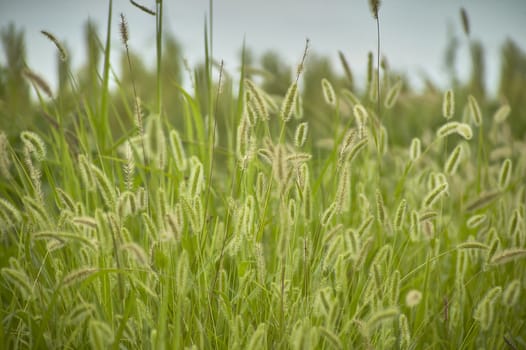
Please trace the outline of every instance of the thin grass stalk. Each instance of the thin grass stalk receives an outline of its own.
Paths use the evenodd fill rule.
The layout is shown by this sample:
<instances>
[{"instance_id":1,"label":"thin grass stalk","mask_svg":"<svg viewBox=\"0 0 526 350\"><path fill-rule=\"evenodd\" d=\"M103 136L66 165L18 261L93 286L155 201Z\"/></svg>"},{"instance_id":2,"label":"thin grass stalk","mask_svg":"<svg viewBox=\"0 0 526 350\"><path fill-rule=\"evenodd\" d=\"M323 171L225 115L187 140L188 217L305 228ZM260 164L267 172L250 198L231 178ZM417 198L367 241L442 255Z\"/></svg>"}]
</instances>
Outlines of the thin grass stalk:
<instances>
[{"instance_id":1,"label":"thin grass stalk","mask_svg":"<svg viewBox=\"0 0 526 350\"><path fill-rule=\"evenodd\" d=\"M156 106L157 113L162 114L162 86L161 82L162 72L162 41L163 7L163 0L156 0L156 56L157 91L157 95Z\"/></svg>"},{"instance_id":2,"label":"thin grass stalk","mask_svg":"<svg viewBox=\"0 0 526 350\"><path fill-rule=\"evenodd\" d=\"M104 151L106 148L106 144L110 130L109 125L109 78L110 66L111 38L112 18L113 0L109 0L108 7L107 32L104 55L103 76L100 107L99 114L99 118L96 118L96 124L97 140L101 143L100 148Z\"/></svg>"},{"instance_id":3,"label":"thin grass stalk","mask_svg":"<svg viewBox=\"0 0 526 350\"><path fill-rule=\"evenodd\" d=\"M129 49L128 40L129 39L128 26L125 18L123 14L120 14L121 20L121 38L125 47L126 56L131 80L134 99L137 122L138 132L139 136L141 139L143 155L143 162L145 167L149 168L146 152L144 136L144 132L141 109L137 92L135 80L133 72L132 65L129 53Z\"/></svg>"},{"instance_id":4,"label":"thin grass stalk","mask_svg":"<svg viewBox=\"0 0 526 350\"><path fill-rule=\"evenodd\" d=\"M208 216L208 206L209 202L212 183L212 179L214 163L214 149L216 131L217 125L217 114L219 98L221 91L221 86L223 78L223 73L224 63L225 62L221 61L218 84L213 114L213 129L211 133L211 137L209 155L209 172L207 184L207 188L205 198L204 213L204 217L203 224L201 230L201 234L203 238L204 230L207 221L206 219ZM204 248L205 240L203 240L203 244L201 247L201 253Z\"/></svg>"}]
</instances>

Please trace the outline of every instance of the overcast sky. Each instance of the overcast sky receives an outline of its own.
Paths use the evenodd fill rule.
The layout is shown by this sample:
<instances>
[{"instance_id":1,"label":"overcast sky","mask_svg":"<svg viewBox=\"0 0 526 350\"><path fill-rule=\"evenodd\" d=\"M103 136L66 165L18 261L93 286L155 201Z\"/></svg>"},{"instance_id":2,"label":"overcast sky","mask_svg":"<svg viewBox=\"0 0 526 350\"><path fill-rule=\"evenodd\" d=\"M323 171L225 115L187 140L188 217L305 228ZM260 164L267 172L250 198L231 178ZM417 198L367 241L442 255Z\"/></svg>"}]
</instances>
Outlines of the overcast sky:
<instances>
[{"instance_id":1,"label":"overcast sky","mask_svg":"<svg viewBox=\"0 0 526 350\"><path fill-rule=\"evenodd\" d=\"M277 50L290 65L299 62L307 36L311 41L311 50L330 56L338 66L337 55L338 49L344 52L357 76L362 76L365 69L367 52L376 50L376 28L366 0L215 0L213 17L214 45L214 58L225 61L225 67L234 73L239 63L237 57L244 38L249 46L258 54L268 49ZM418 86L419 74L424 72L443 87L445 81L443 58L450 27L462 40L458 68L464 78L467 74L467 41L462 33L459 17L460 7L466 8L470 19L472 37L481 40L486 51L488 80L494 85L497 80L501 46L506 38L511 38L526 50L526 0L383 0L380 11L382 51L393 68L410 74L413 82ZM59 39L67 42L75 67L83 63L83 24L89 17L99 25L99 34L104 37L108 0L0 0L0 28L5 28L10 21L25 29L28 54L28 65L54 83L56 49L39 31L43 29L54 33ZM193 65L204 57L203 41L203 20L209 12L209 0L165 0L165 29L174 34L182 44L185 56ZM130 44L134 49L141 50L150 62L155 54L155 19L134 8L127 0L114 0L113 45L113 58L116 63L121 45L119 41L117 16L122 12L128 19L130 30ZM142 4L154 10L155 0L138 0ZM4 61L3 48L0 60Z\"/></svg>"}]
</instances>

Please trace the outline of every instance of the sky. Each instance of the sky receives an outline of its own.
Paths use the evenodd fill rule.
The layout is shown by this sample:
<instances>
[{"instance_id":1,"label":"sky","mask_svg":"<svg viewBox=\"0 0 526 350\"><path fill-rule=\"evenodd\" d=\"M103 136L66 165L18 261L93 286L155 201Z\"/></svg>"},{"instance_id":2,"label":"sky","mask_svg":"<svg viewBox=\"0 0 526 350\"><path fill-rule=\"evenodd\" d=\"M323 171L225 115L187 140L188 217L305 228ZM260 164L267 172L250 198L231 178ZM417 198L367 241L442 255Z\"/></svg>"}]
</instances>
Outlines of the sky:
<instances>
[{"instance_id":1,"label":"sky","mask_svg":"<svg viewBox=\"0 0 526 350\"><path fill-rule=\"evenodd\" d=\"M239 64L238 57L243 41L258 55L270 49L277 51L289 65L298 64L301 58L306 38L310 39L311 51L331 57L336 70L341 70L337 59L338 49L344 53L357 77L364 77L368 51L376 52L376 24L370 13L367 0L213 0L213 54L215 59L224 61L226 69L235 74ZM481 41L485 49L489 90L494 92L497 84L500 61L500 48L508 37L526 50L526 0L382 0L380 10L381 52L394 69L408 74L414 87L422 86L422 76L426 75L444 89L447 82L443 59L448 40L448 30L460 38L459 63L457 69L461 78L467 78L469 72L468 39L462 34L459 12L464 6L470 19L471 37ZM46 30L68 44L75 68L81 65L86 54L83 47L83 24L89 18L99 25L99 36L105 37L108 0L0 0L0 29L4 29L11 22L25 30L29 67L46 78L52 86L56 86L56 50L52 43L41 34L39 30ZM204 21L210 14L210 0L164 0L164 29L175 36L182 45L185 58L194 66L204 58ZM139 50L150 63L155 56L155 19L132 6L128 0L114 0L112 59L117 63L121 46L118 33L118 16L122 12L128 20L130 31L130 46L135 50ZM155 0L136 0L143 5L154 10ZM0 47L0 61L5 62L3 49Z\"/></svg>"}]
</instances>

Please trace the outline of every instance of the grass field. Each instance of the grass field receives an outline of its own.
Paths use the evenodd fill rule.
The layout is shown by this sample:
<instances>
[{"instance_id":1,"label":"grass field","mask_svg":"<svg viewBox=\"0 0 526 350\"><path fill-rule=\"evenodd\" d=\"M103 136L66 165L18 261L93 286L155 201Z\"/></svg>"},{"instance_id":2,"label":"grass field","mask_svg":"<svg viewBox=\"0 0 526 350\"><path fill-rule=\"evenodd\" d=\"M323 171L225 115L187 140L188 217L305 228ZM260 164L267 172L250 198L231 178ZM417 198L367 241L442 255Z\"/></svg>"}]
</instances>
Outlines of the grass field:
<instances>
[{"instance_id":1,"label":"grass field","mask_svg":"<svg viewBox=\"0 0 526 350\"><path fill-rule=\"evenodd\" d=\"M526 349L526 182L526 147L523 124L525 80L520 81L511 64L503 73L499 99L487 97L474 80L443 91L430 88L418 94L371 53L365 89L356 88L348 67L344 76L327 75L309 59L308 41L304 53L298 51L298 68L283 72L284 79L270 79L243 59L240 73L227 72L210 55L209 33L206 27L204 65L189 73L193 88L185 90L178 82L183 73L164 58L163 50L178 50L162 31L162 0L155 8L157 61L155 71L147 73L129 46L125 18L111 12L111 0L107 28L122 22L123 76L116 75L110 56L111 37L92 38L91 67L76 75L64 64L58 93L49 90L44 80L26 67L8 74L24 76L26 88L33 87L38 100L29 106L12 102L28 92L9 83L3 86L2 116L11 105L13 116L23 110L28 119L23 131L0 132L0 299L0 341L5 349L46 348L151 349ZM57 46L62 62L67 62L67 51L52 33L43 33ZM115 90L108 87L111 78L117 81Z\"/></svg>"}]
</instances>

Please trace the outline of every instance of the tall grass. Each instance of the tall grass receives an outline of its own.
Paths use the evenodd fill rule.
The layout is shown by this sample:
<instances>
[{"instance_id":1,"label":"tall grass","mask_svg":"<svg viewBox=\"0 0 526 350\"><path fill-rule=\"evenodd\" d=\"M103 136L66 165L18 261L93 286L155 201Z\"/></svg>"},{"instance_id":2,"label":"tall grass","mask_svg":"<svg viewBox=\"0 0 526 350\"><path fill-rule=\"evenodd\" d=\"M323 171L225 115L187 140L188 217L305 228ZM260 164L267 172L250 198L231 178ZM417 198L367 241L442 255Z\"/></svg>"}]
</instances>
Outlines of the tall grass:
<instances>
[{"instance_id":1,"label":"tall grass","mask_svg":"<svg viewBox=\"0 0 526 350\"><path fill-rule=\"evenodd\" d=\"M120 93L135 95L127 105L128 114L117 121L108 119L118 99L108 91L112 13L110 0L98 114L86 107L71 127L60 114L52 133L24 131L14 143L0 133L1 323L0 341L5 348L221 348L225 349L394 348L517 348L526 347L524 310L526 278L525 173L524 142L510 137L509 107L490 108L471 97L454 99L453 89L444 93L444 118L423 124L399 146L389 140L403 132L389 125L390 109L400 108L405 96L401 81L392 85L385 97L386 114L380 119L376 102L366 92L342 90L325 77L317 83L331 111L323 121L333 136L324 140L315 139L312 116L302 110L301 85L307 51L298 52L299 64L296 76L283 96L271 95L246 75L249 67L243 64L239 86L235 88L222 66L213 71L212 42L212 16L206 27L205 89L189 92L177 85L183 107L175 122L162 102L162 60L157 60L156 100L143 119L136 87L119 85ZM162 1L156 2L157 57L162 53ZM52 114L61 113L55 103L41 100L42 108ZM454 113L459 104L467 107L469 118ZM111 125L120 125L120 132L112 132ZM130 71L135 69L127 51Z\"/></svg>"}]
</instances>

